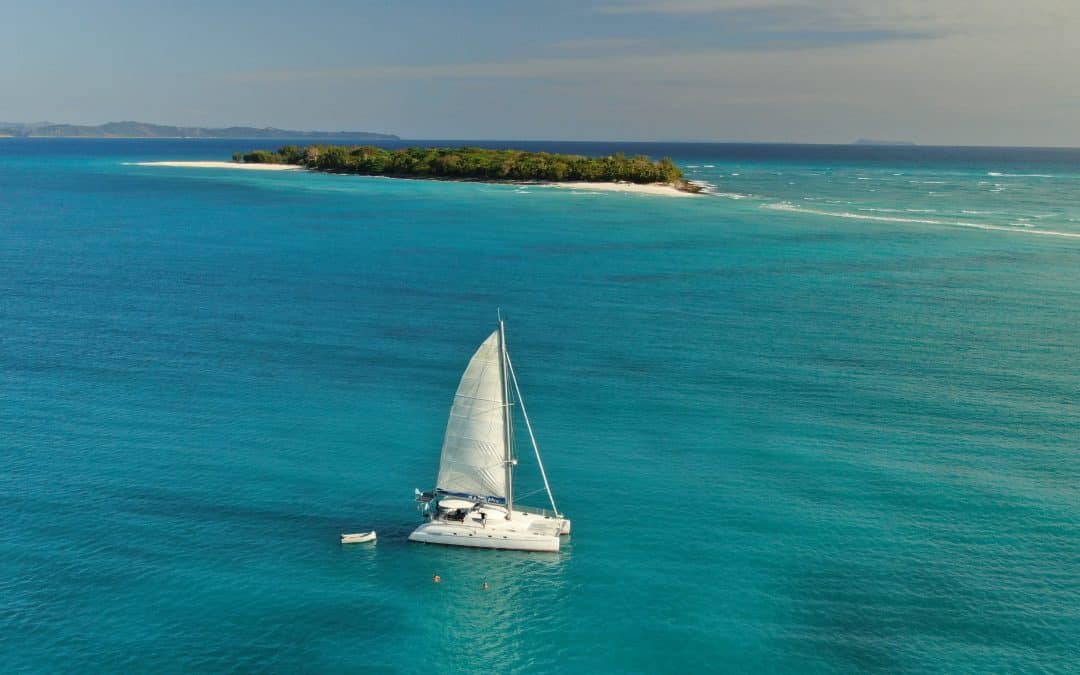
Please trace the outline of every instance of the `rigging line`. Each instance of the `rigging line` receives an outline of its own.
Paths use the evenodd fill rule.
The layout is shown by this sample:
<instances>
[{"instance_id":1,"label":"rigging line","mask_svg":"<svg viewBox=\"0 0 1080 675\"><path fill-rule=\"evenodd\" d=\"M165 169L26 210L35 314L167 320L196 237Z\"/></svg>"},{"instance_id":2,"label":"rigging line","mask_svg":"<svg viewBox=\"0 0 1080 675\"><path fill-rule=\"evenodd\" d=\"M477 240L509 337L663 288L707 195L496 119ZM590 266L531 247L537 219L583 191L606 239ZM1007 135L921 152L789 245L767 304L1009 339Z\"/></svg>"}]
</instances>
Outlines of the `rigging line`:
<instances>
[{"instance_id":1,"label":"rigging line","mask_svg":"<svg viewBox=\"0 0 1080 675\"><path fill-rule=\"evenodd\" d=\"M555 502L538 448L533 431L524 403L518 383L508 352L504 352L505 358L520 408L521 408L528 432L539 466L545 489L552 505L554 511L558 516L560 513Z\"/></svg>"}]
</instances>

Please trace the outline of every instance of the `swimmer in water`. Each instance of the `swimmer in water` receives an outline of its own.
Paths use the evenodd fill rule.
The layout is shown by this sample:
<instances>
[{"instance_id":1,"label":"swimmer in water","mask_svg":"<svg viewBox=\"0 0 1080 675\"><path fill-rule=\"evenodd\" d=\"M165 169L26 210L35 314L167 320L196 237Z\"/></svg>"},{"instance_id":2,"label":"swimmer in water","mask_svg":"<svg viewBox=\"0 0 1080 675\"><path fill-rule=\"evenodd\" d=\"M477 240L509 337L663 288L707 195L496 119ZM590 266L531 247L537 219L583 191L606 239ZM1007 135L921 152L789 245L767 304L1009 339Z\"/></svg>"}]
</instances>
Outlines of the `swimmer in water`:
<instances>
[{"instance_id":1,"label":"swimmer in water","mask_svg":"<svg viewBox=\"0 0 1080 675\"><path fill-rule=\"evenodd\" d=\"M482 584L482 590L489 590L489 585L485 580Z\"/></svg>"},{"instance_id":2,"label":"swimmer in water","mask_svg":"<svg viewBox=\"0 0 1080 675\"><path fill-rule=\"evenodd\" d=\"M441 578L438 574L434 574L432 579L435 584L437 584L441 583Z\"/></svg>"}]
</instances>

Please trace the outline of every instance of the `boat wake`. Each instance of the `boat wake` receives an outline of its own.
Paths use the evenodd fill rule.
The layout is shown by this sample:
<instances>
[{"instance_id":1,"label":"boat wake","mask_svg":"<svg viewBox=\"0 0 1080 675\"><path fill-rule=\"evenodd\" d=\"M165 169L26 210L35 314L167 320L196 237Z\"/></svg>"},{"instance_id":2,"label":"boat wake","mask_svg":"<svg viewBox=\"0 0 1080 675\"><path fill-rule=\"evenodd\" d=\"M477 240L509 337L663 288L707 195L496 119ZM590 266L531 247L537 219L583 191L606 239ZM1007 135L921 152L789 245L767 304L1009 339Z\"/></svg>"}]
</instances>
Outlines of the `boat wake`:
<instances>
[{"instance_id":1,"label":"boat wake","mask_svg":"<svg viewBox=\"0 0 1080 675\"><path fill-rule=\"evenodd\" d=\"M1080 232L1067 232L1056 230L1037 229L1031 226L1014 226L965 221L950 220L935 218L912 218L892 216L873 215L866 213L848 211L836 212L801 207L787 202L781 202L761 205L764 209L830 217L870 221L945 226L1041 235L1080 239Z\"/></svg>"}]
</instances>

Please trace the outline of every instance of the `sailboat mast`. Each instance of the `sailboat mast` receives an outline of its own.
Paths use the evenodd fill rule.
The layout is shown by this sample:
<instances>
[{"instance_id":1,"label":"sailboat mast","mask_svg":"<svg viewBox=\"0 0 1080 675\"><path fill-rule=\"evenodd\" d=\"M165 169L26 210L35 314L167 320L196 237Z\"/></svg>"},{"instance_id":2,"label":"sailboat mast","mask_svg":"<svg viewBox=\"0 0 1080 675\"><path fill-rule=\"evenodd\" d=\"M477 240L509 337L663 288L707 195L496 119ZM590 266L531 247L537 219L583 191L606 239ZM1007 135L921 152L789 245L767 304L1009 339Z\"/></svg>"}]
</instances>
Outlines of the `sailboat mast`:
<instances>
[{"instance_id":1,"label":"sailboat mast","mask_svg":"<svg viewBox=\"0 0 1080 675\"><path fill-rule=\"evenodd\" d=\"M508 366L508 357L506 347L504 322L500 315L499 319L500 347L500 369L504 392L504 427L506 454L505 459L507 512L506 519L511 520L513 505L513 474L512 436Z\"/></svg>"}]
</instances>

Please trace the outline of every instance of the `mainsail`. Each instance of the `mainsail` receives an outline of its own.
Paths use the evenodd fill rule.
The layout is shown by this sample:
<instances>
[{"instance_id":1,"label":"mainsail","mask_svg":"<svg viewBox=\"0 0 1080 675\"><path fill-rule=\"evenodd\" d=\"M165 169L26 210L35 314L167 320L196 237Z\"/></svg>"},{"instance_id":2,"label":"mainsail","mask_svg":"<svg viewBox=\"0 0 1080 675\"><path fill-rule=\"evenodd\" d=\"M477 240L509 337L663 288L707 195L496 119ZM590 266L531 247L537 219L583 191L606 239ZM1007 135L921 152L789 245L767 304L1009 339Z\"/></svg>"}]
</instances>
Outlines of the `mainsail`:
<instances>
[{"instance_id":1,"label":"mainsail","mask_svg":"<svg viewBox=\"0 0 1080 675\"><path fill-rule=\"evenodd\" d=\"M462 377L452 405L445 435L436 487L446 493L504 500L507 495L507 455L506 408L500 332L495 330L481 345L473 356Z\"/></svg>"}]
</instances>

